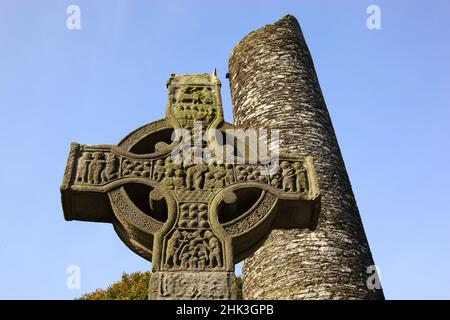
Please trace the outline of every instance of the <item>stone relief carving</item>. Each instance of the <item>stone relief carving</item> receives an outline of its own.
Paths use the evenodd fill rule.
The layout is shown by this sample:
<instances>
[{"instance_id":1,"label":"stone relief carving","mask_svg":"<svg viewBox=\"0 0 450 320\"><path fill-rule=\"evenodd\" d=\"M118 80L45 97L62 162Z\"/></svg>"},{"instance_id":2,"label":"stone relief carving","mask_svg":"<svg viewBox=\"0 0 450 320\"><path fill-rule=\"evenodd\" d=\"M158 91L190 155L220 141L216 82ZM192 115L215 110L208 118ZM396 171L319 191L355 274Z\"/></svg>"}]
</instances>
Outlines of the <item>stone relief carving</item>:
<instances>
[{"instance_id":1,"label":"stone relief carving","mask_svg":"<svg viewBox=\"0 0 450 320\"><path fill-rule=\"evenodd\" d=\"M133 224L137 228L144 230L149 233L153 234L161 228L163 224L160 222L150 217L142 212L124 195L122 190L119 188L111 191L108 195L113 199L115 207L116 205L121 213L119 219L125 219L129 225ZM135 232L134 230L131 230L131 234Z\"/></svg>"},{"instance_id":2,"label":"stone relief carving","mask_svg":"<svg viewBox=\"0 0 450 320\"><path fill-rule=\"evenodd\" d=\"M114 179L118 178L118 158L112 153L106 153L97 151L95 152L83 152L80 157L78 161L77 169L76 182L82 183L95 184L100 184L108 182Z\"/></svg>"},{"instance_id":3,"label":"stone relief carving","mask_svg":"<svg viewBox=\"0 0 450 320\"><path fill-rule=\"evenodd\" d=\"M165 163L163 160L159 159L155 162L154 169L152 176L153 180L155 180L159 182L163 179L165 170Z\"/></svg>"},{"instance_id":4,"label":"stone relief carving","mask_svg":"<svg viewBox=\"0 0 450 320\"><path fill-rule=\"evenodd\" d=\"M237 181L240 182L245 182L249 181L254 182L260 182L265 183L269 180L268 179L265 166L247 165L239 165L236 167L237 175Z\"/></svg>"},{"instance_id":5,"label":"stone relief carving","mask_svg":"<svg viewBox=\"0 0 450 320\"><path fill-rule=\"evenodd\" d=\"M178 227L193 228L209 228L208 215L208 208L207 204L203 203L185 203L180 205L180 215L178 223Z\"/></svg>"},{"instance_id":6,"label":"stone relief carving","mask_svg":"<svg viewBox=\"0 0 450 320\"><path fill-rule=\"evenodd\" d=\"M192 105L201 104L212 105L213 101L212 93L211 91L211 87L205 86L186 86L179 88L176 97L175 104L179 103L183 104Z\"/></svg>"},{"instance_id":7,"label":"stone relief carving","mask_svg":"<svg viewBox=\"0 0 450 320\"><path fill-rule=\"evenodd\" d=\"M174 231L167 242L166 253L163 269L172 270L220 270L223 266L222 246L220 242L210 229L199 230L185 229L179 228Z\"/></svg>"},{"instance_id":8,"label":"stone relief carving","mask_svg":"<svg viewBox=\"0 0 450 320\"><path fill-rule=\"evenodd\" d=\"M273 167L268 169L270 185L281 189L286 192L305 192L309 190L308 182L306 174L306 169L304 166L304 164L298 161L291 161L283 160L278 167Z\"/></svg>"},{"instance_id":9,"label":"stone relief carving","mask_svg":"<svg viewBox=\"0 0 450 320\"><path fill-rule=\"evenodd\" d=\"M230 299L234 298L232 292L226 288L233 286L234 277L231 273L217 272L187 273L183 274L171 272L165 273L155 273L152 277L150 288L150 296L156 298L156 297L170 299L215 299L213 300Z\"/></svg>"},{"instance_id":10,"label":"stone relief carving","mask_svg":"<svg viewBox=\"0 0 450 320\"><path fill-rule=\"evenodd\" d=\"M124 159L122 165L122 176L128 176L143 177L147 178L150 177L150 174L152 166L150 161L141 161L126 159Z\"/></svg>"},{"instance_id":11,"label":"stone relief carving","mask_svg":"<svg viewBox=\"0 0 450 320\"><path fill-rule=\"evenodd\" d=\"M92 154L88 152L84 152L81 156L78 161L77 172L76 181L82 183L88 183L89 165L92 159Z\"/></svg>"},{"instance_id":12,"label":"stone relief carving","mask_svg":"<svg viewBox=\"0 0 450 320\"><path fill-rule=\"evenodd\" d=\"M302 192L302 193L308 190L308 182L306 173L306 169L302 163L298 162L294 162L292 165L295 173L296 181L295 185L297 193L298 192Z\"/></svg>"},{"instance_id":13,"label":"stone relief carving","mask_svg":"<svg viewBox=\"0 0 450 320\"><path fill-rule=\"evenodd\" d=\"M111 153L107 153L106 156L106 163L105 168L101 174L102 182L105 182L110 181L118 177L118 159L115 155Z\"/></svg>"},{"instance_id":14,"label":"stone relief carving","mask_svg":"<svg viewBox=\"0 0 450 320\"><path fill-rule=\"evenodd\" d=\"M193 164L180 161L173 161L171 156L154 160L135 160L117 156L110 152L92 151L94 152L83 152L79 158L76 173L76 183L97 185L106 183L120 177L139 177L146 178L161 182L169 188L175 190L204 190L215 191L236 183L254 182L267 184L287 192L308 192L308 181L306 169L302 162L283 160L278 167L268 168L263 165L241 165L210 163ZM120 173L119 168L120 158L123 158Z\"/></svg>"},{"instance_id":15,"label":"stone relief carving","mask_svg":"<svg viewBox=\"0 0 450 320\"><path fill-rule=\"evenodd\" d=\"M173 99L173 114L175 119L185 121L197 120L198 121L204 121L205 124L210 122L217 116L217 109L214 104L214 100L211 86L198 86L185 85L177 89Z\"/></svg>"},{"instance_id":16,"label":"stone relief carving","mask_svg":"<svg viewBox=\"0 0 450 320\"><path fill-rule=\"evenodd\" d=\"M201 190L203 189L204 177L204 173L207 171L208 167L204 164L189 164L191 165L187 165L186 174L186 186L188 190Z\"/></svg>"}]
</instances>

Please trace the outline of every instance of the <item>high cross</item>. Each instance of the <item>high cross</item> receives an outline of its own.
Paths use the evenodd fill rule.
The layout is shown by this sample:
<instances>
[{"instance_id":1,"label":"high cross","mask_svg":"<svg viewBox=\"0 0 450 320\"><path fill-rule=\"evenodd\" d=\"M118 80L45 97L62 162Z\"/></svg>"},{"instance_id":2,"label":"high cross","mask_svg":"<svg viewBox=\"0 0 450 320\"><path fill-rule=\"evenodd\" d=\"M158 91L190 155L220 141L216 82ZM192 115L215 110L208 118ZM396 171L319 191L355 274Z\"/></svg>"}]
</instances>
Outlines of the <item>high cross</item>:
<instances>
[{"instance_id":1,"label":"high cross","mask_svg":"<svg viewBox=\"0 0 450 320\"><path fill-rule=\"evenodd\" d=\"M149 299L236 299L234 265L252 254L273 228L315 228L320 210L320 194L311 157L299 158L294 155L278 155L279 163L263 161L248 161L248 145L242 153L234 148L233 161L223 161L215 151L220 143L217 134L225 136L228 129L235 129L234 125L224 122L219 79L214 71L213 74L194 74L172 75L167 83L168 95L165 118L143 126L132 132L116 145L82 145L72 142L61 190L65 220L74 220L111 223L121 240L134 252L152 262L152 274L149 286ZM216 136L207 135L206 141L184 153L180 152L188 137L183 132L194 133L194 128L199 122L205 130L216 130ZM192 157L200 151L210 157ZM235 140L243 140L238 135Z\"/></svg>"}]
</instances>

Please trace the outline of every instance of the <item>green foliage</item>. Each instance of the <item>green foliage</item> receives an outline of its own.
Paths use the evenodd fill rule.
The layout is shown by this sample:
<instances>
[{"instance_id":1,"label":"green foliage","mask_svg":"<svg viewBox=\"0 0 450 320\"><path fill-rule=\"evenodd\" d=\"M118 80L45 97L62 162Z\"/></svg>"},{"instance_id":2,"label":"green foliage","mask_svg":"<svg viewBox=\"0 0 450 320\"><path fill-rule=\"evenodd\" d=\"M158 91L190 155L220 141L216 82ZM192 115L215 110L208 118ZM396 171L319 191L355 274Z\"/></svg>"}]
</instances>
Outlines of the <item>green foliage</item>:
<instances>
[{"instance_id":1,"label":"green foliage","mask_svg":"<svg viewBox=\"0 0 450 320\"><path fill-rule=\"evenodd\" d=\"M120 281L117 282L111 285L105 290L99 289L93 292L82 295L78 300L146 300L148 296L148 291L149 281L151 276L150 272L137 272L129 274L123 273Z\"/></svg>"},{"instance_id":2,"label":"green foliage","mask_svg":"<svg viewBox=\"0 0 450 320\"><path fill-rule=\"evenodd\" d=\"M151 276L151 272L136 272L129 274L123 273L120 281L117 282L111 285L106 289L97 289L96 291L82 295L78 300L147 300L148 296L148 291L149 281ZM237 291L238 299L242 300L242 281L241 277L237 277Z\"/></svg>"}]
</instances>

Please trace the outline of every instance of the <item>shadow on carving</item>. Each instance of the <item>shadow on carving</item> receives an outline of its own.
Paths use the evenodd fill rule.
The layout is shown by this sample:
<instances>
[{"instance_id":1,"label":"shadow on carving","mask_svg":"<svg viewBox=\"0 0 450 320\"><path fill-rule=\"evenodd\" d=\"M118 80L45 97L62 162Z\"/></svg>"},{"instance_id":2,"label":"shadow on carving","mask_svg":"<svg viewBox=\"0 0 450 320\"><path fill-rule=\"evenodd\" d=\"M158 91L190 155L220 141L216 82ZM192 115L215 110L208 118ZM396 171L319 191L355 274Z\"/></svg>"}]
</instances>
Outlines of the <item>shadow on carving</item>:
<instances>
[{"instance_id":1,"label":"shadow on carving","mask_svg":"<svg viewBox=\"0 0 450 320\"><path fill-rule=\"evenodd\" d=\"M172 135L175 129L171 128L165 128L167 129L160 130L152 133L145 136L140 140L134 144L130 150L130 152L137 154L147 154L155 152L161 147L172 144Z\"/></svg>"},{"instance_id":2,"label":"shadow on carving","mask_svg":"<svg viewBox=\"0 0 450 320\"><path fill-rule=\"evenodd\" d=\"M150 204L149 195L152 190L153 189L149 186L141 184L125 184L124 187L127 194L134 204L144 213L160 222L164 223L167 219L167 205L164 198L156 202L154 201L151 209Z\"/></svg>"},{"instance_id":3,"label":"shadow on carving","mask_svg":"<svg viewBox=\"0 0 450 320\"><path fill-rule=\"evenodd\" d=\"M246 212L253 206L255 205L260 198L263 190L256 188L243 188L234 191L236 197L236 201L229 203L223 201L219 204L218 209L218 218L220 223L224 224L242 216Z\"/></svg>"}]
</instances>

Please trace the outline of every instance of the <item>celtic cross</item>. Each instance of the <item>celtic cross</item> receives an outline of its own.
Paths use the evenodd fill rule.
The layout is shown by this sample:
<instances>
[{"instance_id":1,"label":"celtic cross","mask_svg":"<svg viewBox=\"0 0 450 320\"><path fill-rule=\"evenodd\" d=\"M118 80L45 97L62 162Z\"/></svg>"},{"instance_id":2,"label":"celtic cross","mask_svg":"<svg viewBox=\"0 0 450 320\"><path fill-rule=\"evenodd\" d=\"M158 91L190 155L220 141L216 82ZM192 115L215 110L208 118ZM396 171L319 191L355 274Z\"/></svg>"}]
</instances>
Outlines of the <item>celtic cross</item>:
<instances>
[{"instance_id":1,"label":"celtic cross","mask_svg":"<svg viewBox=\"0 0 450 320\"><path fill-rule=\"evenodd\" d=\"M236 299L234 265L252 254L273 228L315 228L320 210L320 195L311 158L279 155L279 164L260 160L250 162L243 151L233 153L232 161L223 161L216 152L220 140L216 134L225 136L234 126L224 121L220 91L220 82L215 73L172 75L167 83L168 97L165 118L143 126L132 132L116 145L82 145L72 142L61 190L65 220L75 220L111 223L121 240L134 252L152 262L152 275L149 287L149 299ZM198 135L194 129L198 124L206 131L216 130L215 136L208 134L205 140L183 154L183 148L190 136ZM197 151L210 157L193 157ZM243 139L236 135L235 140Z\"/></svg>"}]
</instances>

